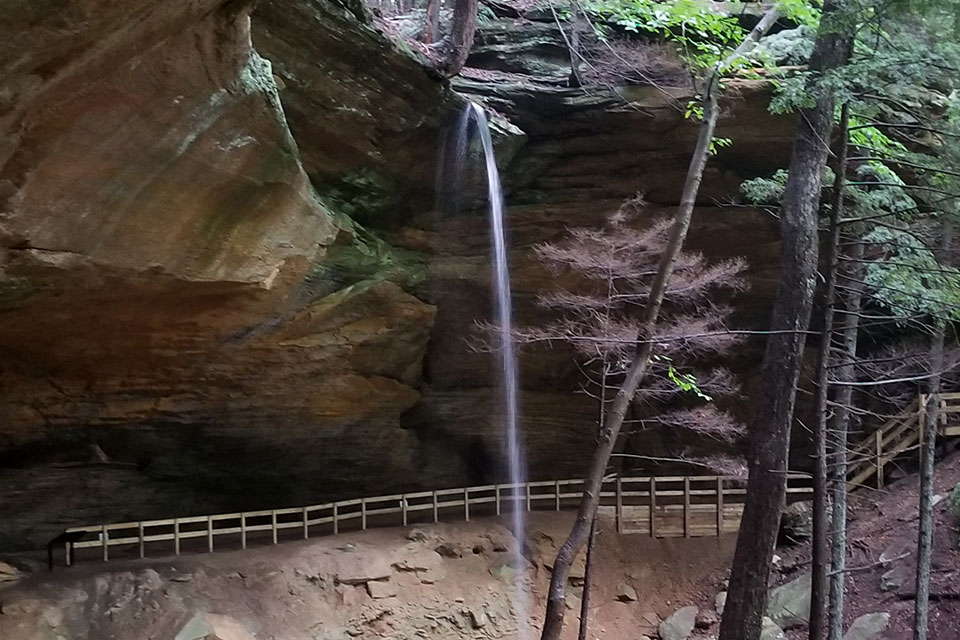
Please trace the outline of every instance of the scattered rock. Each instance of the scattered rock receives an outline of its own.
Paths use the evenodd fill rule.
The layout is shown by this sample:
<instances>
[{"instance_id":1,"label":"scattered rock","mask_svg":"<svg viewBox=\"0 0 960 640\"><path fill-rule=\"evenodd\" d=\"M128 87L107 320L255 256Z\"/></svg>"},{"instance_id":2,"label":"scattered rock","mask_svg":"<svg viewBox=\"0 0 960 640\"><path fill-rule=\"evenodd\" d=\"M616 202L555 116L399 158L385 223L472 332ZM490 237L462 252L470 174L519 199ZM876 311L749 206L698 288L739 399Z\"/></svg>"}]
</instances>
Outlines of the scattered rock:
<instances>
[{"instance_id":1,"label":"scattered rock","mask_svg":"<svg viewBox=\"0 0 960 640\"><path fill-rule=\"evenodd\" d=\"M469 614L471 624L474 629L481 629L489 622L485 610L480 607L470 607Z\"/></svg>"},{"instance_id":2,"label":"scattered rock","mask_svg":"<svg viewBox=\"0 0 960 640\"><path fill-rule=\"evenodd\" d=\"M634 602L638 600L638 595L635 589L630 585L625 583L621 583L617 585L616 594L616 599L621 602Z\"/></svg>"},{"instance_id":3,"label":"scattered rock","mask_svg":"<svg viewBox=\"0 0 960 640\"><path fill-rule=\"evenodd\" d=\"M807 624L809 620L811 601L811 573L805 574L785 584L771 590L768 597L767 615L774 622L783 629L789 629Z\"/></svg>"},{"instance_id":4,"label":"scattered rock","mask_svg":"<svg viewBox=\"0 0 960 640\"><path fill-rule=\"evenodd\" d=\"M455 559L463 557L463 552L460 546L454 543L449 542L445 542L435 547L434 551L443 557Z\"/></svg>"},{"instance_id":5,"label":"scattered rock","mask_svg":"<svg viewBox=\"0 0 960 640\"><path fill-rule=\"evenodd\" d=\"M779 568L782 562L782 559L780 555L774 554L772 557L772 566L775 568Z\"/></svg>"},{"instance_id":6,"label":"scattered rock","mask_svg":"<svg viewBox=\"0 0 960 640\"><path fill-rule=\"evenodd\" d=\"M768 617L764 617L762 621L760 640L787 640L784 631L772 620Z\"/></svg>"},{"instance_id":7,"label":"scattered rock","mask_svg":"<svg viewBox=\"0 0 960 640\"><path fill-rule=\"evenodd\" d=\"M881 585L880 587L882 591L898 591L910 578L911 572L909 568L903 565L898 565L881 575Z\"/></svg>"},{"instance_id":8,"label":"scattered rock","mask_svg":"<svg viewBox=\"0 0 960 640\"><path fill-rule=\"evenodd\" d=\"M370 596L375 599L382 599L397 596L397 590L395 585L388 581L368 581L365 585Z\"/></svg>"},{"instance_id":9,"label":"scattered rock","mask_svg":"<svg viewBox=\"0 0 960 640\"><path fill-rule=\"evenodd\" d=\"M11 582L19 580L23 577L23 573L18 569L7 563L0 561L0 582Z\"/></svg>"},{"instance_id":10,"label":"scattered rock","mask_svg":"<svg viewBox=\"0 0 960 640\"><path fill-rule=\"evenodd\" d=\"M410 530L407 534L405 539L416 542L423 542L427 541L428 537L427 533L421 529L417 528Z\"/></svg>"},{"instance_id":11,"label":"scattered rock","mask_svg":"<svg viewBox=\"0 0 960 640\"><path fill-rule=\"evenodd\" d=\"M686 640L692 632L695 626L697 616L699 611L698 607L690 605L682 608L676 611L658 626L659 635L661 640Z\"/></svg>"},{"instance_id":12,"label":"scattered rock","mask_svg":"<svg viewBox=\"0 0 960 640\"><path fill-rule=\"evenodd\" d=\"M699 629L708 629L719 622L719 618L717 614L712 611L701 611L697 616L695 626Z\"/></svg>"},{"instance_id":13,"label":"scattered rock","mask_svg":"<svg viewBox=\"0 0 960 640\"><path fill-rule=\"evenodd\" d=\"M370 549L361 554L347 553L336 556L334 560L335 565L334 574L337 580L342 584L352 585L363 584L370 581L385 580L389 578L393 572L389 558L383 554Z\"/></svg>"},{"instance_id":14,"label":"scattered rock","mask_svg":"<svg viewBox=\"0 0 960 640\"><path fill-rule=\"evenodd\" d=\"M812 533L812 511L810 502L796 502L785 508L782 514L780 532L785 539L793 543L796 543L811 539Z\"/></svg>"},{"instance_id":15,"label":"scattered rock","mask_svg":"<svg viewBox=\"0 0 960 640\"><path fill-rule=\"evenodd\" d=\"M931 508L937 507L942 501L946 499L946 496L942 494L937 494L932 496L931 501Z\"/></svg>"},{"instance_id":16,"label":"scattered rock","mask_svg":"<svg viewBox=\"0 0 960 640\"><path fill-rule=\"evenodd\" d=\"M853 622L847 632L843 637L843 640L872 640L879 637L887 628L891 614L884 612L866 614L859 617Z\"/></svg>"},{"instance_id":17,"label":"scattered rock","mask_svg":"<svg viewBox=\"0 0 960 640\"><path fill-rule=\"evenodd\" d=\"M722 616L726 601L727 597L727 591L721 591L716 595L714 602L716 611L718 615Z\"/></svg>"},{"instance_id":18,"label":"scattered rock","mask_svg":"<svg viewBox=\"0 0 960 640\"><path fill-rule=\"evenodd\" d=\"M910 543L902 541L894 543L882 552L878 561L884 565L888 565L897 560L907 557L912 553L915 543Z\"/></svg>"},{"instance_id":19,"label":"scattered rock","mask_svg":"<svg viewBox=\"0 0 960 640\"><path fill-rule=\"evenodd\" d=\"M254 636L238 621L228 616L205 613L198 613L189 620L175 637L174 640L256 640Z\"/></svg>"}]
</instances>

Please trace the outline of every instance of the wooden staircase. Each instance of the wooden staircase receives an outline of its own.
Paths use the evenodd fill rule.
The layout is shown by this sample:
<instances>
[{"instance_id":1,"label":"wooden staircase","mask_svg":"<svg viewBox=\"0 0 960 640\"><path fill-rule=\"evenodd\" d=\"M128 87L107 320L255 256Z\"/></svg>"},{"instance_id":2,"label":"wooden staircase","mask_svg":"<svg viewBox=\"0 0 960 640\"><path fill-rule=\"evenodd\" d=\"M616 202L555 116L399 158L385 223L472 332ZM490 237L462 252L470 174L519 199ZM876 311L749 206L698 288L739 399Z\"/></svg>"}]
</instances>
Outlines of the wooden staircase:
<instances>
[{"instance_id":1,"label":"wooden staircase","mask_svg":"<svg viewBox=\"0 0 960 640\"><path fill-rule=\"evenodd\" d=\"M872 477L876 477L876 488L882 488L884 481L884 467L892 462L898 457L910 451L915 451L919 459L925 419L924 415L927 398L926 394L920 394L899 414L893 417L874 432L853 446L848 454L849 463L847 476L848 486L851 490L863 485ZM940 403L938 414L938 434L942 437L951 437L960 436L960 424L950 419L953 414L960 413L960 393L943 393L939 395Z\"/></svg>"}]
</instances>

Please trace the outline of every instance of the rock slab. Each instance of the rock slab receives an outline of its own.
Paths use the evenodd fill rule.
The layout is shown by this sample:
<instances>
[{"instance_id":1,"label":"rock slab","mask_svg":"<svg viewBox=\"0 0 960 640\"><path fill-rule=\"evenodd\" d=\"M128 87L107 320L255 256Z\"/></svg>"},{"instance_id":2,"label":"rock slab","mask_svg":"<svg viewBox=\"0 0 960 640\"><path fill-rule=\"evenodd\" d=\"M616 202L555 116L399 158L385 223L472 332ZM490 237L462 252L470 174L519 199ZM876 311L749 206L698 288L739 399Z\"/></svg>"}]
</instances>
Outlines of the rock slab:
<instances>
[{"instance_id":1,"label":"rock slab","mask_svg":"<svg viewBox=\"0 0 960 640\"><path fill-rule=\"evenodd\" d=\"M698 607L694 606L686 606L676 611L660 624L658 631L660 640L686 640L690 635L695 627L697 616L699 612Z\"/></svg>"},{"instance_id":2,"label":"rock slab","mask_svg":"<svg viewBox=\"0 0 960 640\"><path fill-rule=\"evenodd\" d=\"M782 629L790 629L807 624L810 616L811 598L811 574L807 573L792 581L771 590L768 597L767 616Z\"/></svg>"},{"instance_id":3,"label":"rock slab","mask_svg":"<svg viewBox=\"0 0 960 640\"><path fill-rule=\"evenodd\" d=\"M863 615L854 620L847 632L843 637L843 640L873 640L879 637L887 628L889 624L890 614L885 612L878 612Z\"/></svg>"}]
</instances>

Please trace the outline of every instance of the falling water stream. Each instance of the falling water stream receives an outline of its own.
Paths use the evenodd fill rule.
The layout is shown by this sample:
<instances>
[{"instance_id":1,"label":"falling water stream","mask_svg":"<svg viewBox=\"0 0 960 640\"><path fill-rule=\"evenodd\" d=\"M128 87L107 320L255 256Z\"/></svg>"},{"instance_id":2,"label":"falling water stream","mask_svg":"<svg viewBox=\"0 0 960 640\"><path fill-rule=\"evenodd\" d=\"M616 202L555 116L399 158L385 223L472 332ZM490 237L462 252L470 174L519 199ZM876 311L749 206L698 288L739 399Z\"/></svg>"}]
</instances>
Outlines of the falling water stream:
<instances>
[{"instance_id":1,"label":"falling water stream","mask_svg":"<svg viewBox=\"0 0 960 640\"><path fill-rule=\"evenodd\" d=\"M470 121L475 122L482 147L486 172L491 239L493 247L492 274L493 278L497 351L500 362L500 378L506 448L510 482L513 486L512 532L519 543L511 565L519 575L525 563L522 549L525 538L527 505L522 502L525 492L522 486L526 481L526 467L518 425L518 380L516 350L513 338L511 292L506 239L504 227L504 202L488 119L484 111L479 105L471 103L464 112L456 131L456 155L453 168L458 181L461 177L469 146ZM514 596L515 616L523 636L528 611L525 592L518 581Z\"/></svg>"}]
</instances>

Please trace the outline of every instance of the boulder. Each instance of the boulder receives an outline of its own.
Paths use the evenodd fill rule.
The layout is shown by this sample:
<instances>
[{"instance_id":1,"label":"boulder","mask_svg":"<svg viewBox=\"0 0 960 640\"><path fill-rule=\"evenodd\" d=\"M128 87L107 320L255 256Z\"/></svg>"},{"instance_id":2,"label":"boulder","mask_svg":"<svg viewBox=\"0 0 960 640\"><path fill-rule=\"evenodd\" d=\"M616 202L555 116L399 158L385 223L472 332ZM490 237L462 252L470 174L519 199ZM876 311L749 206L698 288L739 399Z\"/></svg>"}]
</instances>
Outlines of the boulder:
<instances>
[{"instance_id":1,"label":"boulder","mask_svg":"<svg viewBox=\"0 0 960 640\"><path fill-rule=\"evenodd\" d=\"M805 541L810 539L812 535L812 511L810 502L797 502L786 507L782 513L780 531L781 536L790 543L796 543Z\"/></svg>"},{"instance_id":2,"label":"boulder","mask_svg":"<svg viewBox=\"0 0 960 640\"><path fill-rule=\"evenodd\" d=\"M617 586L616 595L616 599L621 602L634 602L638 600L638 595L635 589L630 585L625 583L621 583Z\"/></svg>"},{"instance_id":3,"label":"boulder","mask_svg":"<svg viewBox=\"0 0 960 640\"><path fill-rule=\"evenodd\" d=\"M899 590L902 586L908 582L912 572L908 566L902 565L897 565L892 568L881 575L881 583L880 587L882 591L889 592L894 592Z\"/></svg>"},{"instance_id":4,"label":"boulder","mask_svg":"<svg viewBox=\"0 0 960 640\"><path fill-rule=\"evenodd\" d=\"M807 573L795 579L771 590L768 596L767 615L770 619L783 629L789 629L807 624L809 620L811 601L811 574Z\"/></svg>"},{"instance_id":5,"label":"boulder","mask_svg":"<svg viewBox=\"0 0 960 640\"><path fill-rule=\"evenodd\" d=\"M697 615L695 626L699 629L708 629L719 622L719 616L713 611L706 610L701 612Z\"/></svg>"},{"instance_id":6,"label":"boulder","mask_svg":"<svg viewBox=\"0 0 960 640\"><path fill-rule=\"evenodd\" d=\"M784 631L772 620L768 617L764 617L762 621L760 640L787 640Z\"/></svg>"},{"instance_id":7,"label":"boulder","mask_svg":"<svg viewBox=\"0 0 960 640\"><path fill-rule=\"evenodd\" d=\"M851 625L847 632L843 637L843 640L872 640L879 637L887 628L891 614L884 612L877 613L868 613L857 618Z\"/></svg>"},{"instance_id":8,"label":"boulder","mask_svg":"<svg viewBox=\"0 0 960 640\"><path fill-rule=\"evenodd\" d=\"M727 591L720 591L715 598L714 603L717 614L722 616L726 601L727 597Z\"/></svg>"},{"instance_id":9,"label":"boulder","mask_svg":"<svg viewBox=\"0 0 960 640\"><path fill-rule=\"evenodd\" d=\"M469 610L469 614L471 625L474 629L480 629L486 626L488 622L488 617L483 607L471 607Z\"/></svg>"},{"instance_id":10,"label":"boulder","mask_svg":"<svg viewBox=\"0 0 960 640\"><path fill-rule=\"evenodd\" d=\"M366 582L366 587L370 596L375 599L382 599L397 596L397 589L395 585L389 581L383 581L377 580Z\"/></svg>"},{"instance_id":11,"label":"boulder","mask_svg":"<svg viewBox=\"0 0 960 640\"><path fill-rule=\"evenodd\" d=\"M363 584L372 581L380 581L389 579L393 572L389 558L385 554L379 553L372 549L367 549L362 553L344 553L334 558L334 575L339 583L349 585Z\"/></svg>"},{"instance_id":12,"label":"boulder","mask_svg":"<svg viewBox=\"0 0 960 640\"><path fill-rule=\"evenodd\" d=\"M660 640L686 640L692 632L695 626L698 613L698 607L690 605L677 610L659 625L659 634Z\"/></svg>"},{"instance_id":13,"label":"boulder","mask_svg":"<svg viewBox=\"0 0 960 640\"><path fill-rule=\"evenodd\" d=\"M23 574L20 570L5 562L0 561L0 583L17 581L23 577Z\"/></svg>"},{"instance_id":14,"label":"boulder","mask_svg":"<svg viewBox=\"0 0 960 640\"><path fill-rule=\"evenodd\" d=\"M240 622L229 616L207 613L197 613L187 622L175 636L173 640L256 640L255 636L250 633Z\"/></svg>"}]
</instances>

